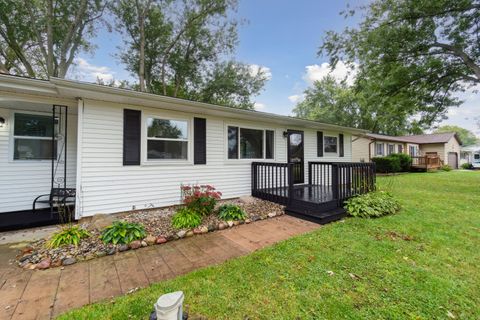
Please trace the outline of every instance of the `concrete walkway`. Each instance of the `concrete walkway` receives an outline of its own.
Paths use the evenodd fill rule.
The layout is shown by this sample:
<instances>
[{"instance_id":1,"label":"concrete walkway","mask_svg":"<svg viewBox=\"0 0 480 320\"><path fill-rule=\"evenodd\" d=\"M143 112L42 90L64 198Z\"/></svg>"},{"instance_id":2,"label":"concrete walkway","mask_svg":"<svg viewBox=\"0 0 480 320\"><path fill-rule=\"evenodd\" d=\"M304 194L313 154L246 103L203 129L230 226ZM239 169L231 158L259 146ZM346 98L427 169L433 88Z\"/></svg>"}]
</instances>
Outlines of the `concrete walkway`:
<instances>
[{"instance_id":1,"label":"concrete walkway","mask_svg":"<svg viewBox=\"0 0 480 320\"><path fill-rule=\"evenodd\" d=\"M91 303L121 295L150 284L178 276L206 266L217 264L229 259L244 255L290 237L310 231L320 227L316 224L284 215L280 217L243 225L234 228L139 249L75 264L71 266L40 271L23 270L15 266L8 266L4 261L0 262L0 319L49 319L67 311Z\"/></svg>"}]
</instances>

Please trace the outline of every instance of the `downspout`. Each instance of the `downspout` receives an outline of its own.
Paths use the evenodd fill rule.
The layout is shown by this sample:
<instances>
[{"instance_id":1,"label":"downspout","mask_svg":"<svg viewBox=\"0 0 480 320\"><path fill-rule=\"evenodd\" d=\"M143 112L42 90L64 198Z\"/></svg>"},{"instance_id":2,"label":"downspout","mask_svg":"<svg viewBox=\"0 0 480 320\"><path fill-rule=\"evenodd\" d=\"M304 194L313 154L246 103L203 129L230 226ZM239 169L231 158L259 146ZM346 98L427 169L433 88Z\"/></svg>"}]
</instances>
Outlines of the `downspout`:
<instances>
[{"instance_id":1,"label":"downspout","mask_svg":"<svg viewBox=\"0 0 480 320\"><path fill-rule=\"evenodd\" d=\"M84 102L81 98L77 98L78 105L77 110L77 144L77 148L76 177L76 188L75 211L75 217L78 221L83 216L82 201L81 202L82 192L82 181L81 183L82 175L82 157L83 147L82 149L83 141L83 120L84 106Z\"/></svg>"},{"instance_id":2,"label":"downspout","mask_svg":"<svg viewBox=\"0 0 480 320\"><path fill-rule=\"evenodd\" d=\"M375 139L371 139L373 140L369 143L368 147L369 153L369 163L371 160L371 145L377 141Z\"/></svg>"}]
</instances>

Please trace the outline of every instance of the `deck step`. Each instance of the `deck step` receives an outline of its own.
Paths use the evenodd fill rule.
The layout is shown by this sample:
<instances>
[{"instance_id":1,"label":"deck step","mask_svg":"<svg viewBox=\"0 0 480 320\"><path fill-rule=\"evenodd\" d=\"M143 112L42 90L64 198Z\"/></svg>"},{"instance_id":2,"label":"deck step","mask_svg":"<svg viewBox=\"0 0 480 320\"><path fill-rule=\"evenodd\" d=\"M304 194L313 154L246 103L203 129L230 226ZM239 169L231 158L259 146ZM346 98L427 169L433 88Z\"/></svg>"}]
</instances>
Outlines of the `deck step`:
<instances>
[{"instance_id":1,"label":"deck step","mask_svg":"<svg viewBox=\"0 0 480 320\"><path fill-rule=\"evenodd\" d=\"M286 214L302 219L321 224L326 224L335 221L339 220L347 216L345 209L341 208L337 208L326 211L320 212L299 213L288 209L285 210Z\"/></svg>"}]
</instances>

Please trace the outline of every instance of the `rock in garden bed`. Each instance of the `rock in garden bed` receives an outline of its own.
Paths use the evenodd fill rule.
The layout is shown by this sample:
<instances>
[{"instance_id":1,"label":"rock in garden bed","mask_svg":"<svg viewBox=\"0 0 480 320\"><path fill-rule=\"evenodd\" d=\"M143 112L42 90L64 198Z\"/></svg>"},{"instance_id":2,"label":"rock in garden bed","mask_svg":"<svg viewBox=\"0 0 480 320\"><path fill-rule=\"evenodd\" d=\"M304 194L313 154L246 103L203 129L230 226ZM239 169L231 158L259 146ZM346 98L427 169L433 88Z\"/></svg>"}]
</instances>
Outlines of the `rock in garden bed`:
<instances>
[{"instance_id":1,"label":"rock in garden bed","mask_svg":"<svg viewBox=\"0 0 480 320\"><path fill-rule=\"evenodd\" d=\"M113 254L120 252L157 244L162 244L169 241L232 227L244 223L249 223L284 214L283 206L270 202L250 197L244 197L239 199L218 201L217 207L226 204L234 204L240 206L246 213L246 221L221 221L215 213L203 218L201 225L191 230L185 229L179 230L172 228L171 219L176 210L174 206L165 208L142 210L113 215L118 219L133 223L138 223L144 226L147 236L143 240L135 241L127 245L120 245L105 244L100 240L101 228L98 227L100 219L93 219L89 222L81 223L80 227L87 229L91 236L83 239L77 247L70 245L52 249L46 248L47 240L43 239L32 243L27 250L23 250L17 257L17 262L20 267L32 269L44 269L59 266L66 266L78 262ZM113 221L112 216L107 219Z\"/></svg>"}]
</instances>

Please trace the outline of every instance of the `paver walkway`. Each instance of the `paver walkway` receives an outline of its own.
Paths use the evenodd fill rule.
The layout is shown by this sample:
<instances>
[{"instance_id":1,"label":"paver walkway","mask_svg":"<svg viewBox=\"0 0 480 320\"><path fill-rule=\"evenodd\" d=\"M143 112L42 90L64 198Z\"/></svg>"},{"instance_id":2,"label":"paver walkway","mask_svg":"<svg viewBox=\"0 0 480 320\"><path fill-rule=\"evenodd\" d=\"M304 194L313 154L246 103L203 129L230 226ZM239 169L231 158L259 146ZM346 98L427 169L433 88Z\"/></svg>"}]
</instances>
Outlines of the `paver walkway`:
<instances>
[{"instance_id":1,"label":"paver walkway","mask_svg":"<svg viewBox=\"0 0 480 320\"><path fill-rule=\"evenodd\" d=\"M238 226L234 228L166 243L79 263L63 268L55 268L42 271L23 270L15 266L7 266L0 264L0 319L49 319L74 308L124 294L136 288L145 287L150 284L178 276L202 267L220 263L226 260L246 254L290 237L310 231L320 227L316 224L284 215L275 218Z\"/></svg>"}]
</instances>

